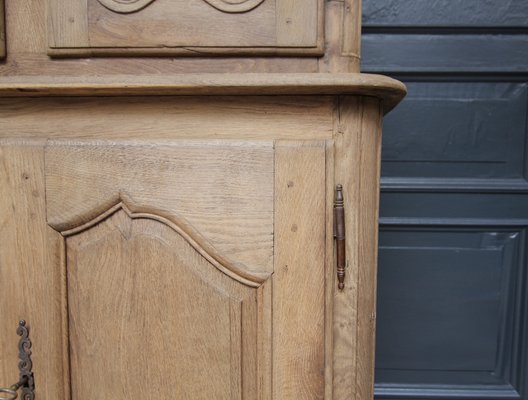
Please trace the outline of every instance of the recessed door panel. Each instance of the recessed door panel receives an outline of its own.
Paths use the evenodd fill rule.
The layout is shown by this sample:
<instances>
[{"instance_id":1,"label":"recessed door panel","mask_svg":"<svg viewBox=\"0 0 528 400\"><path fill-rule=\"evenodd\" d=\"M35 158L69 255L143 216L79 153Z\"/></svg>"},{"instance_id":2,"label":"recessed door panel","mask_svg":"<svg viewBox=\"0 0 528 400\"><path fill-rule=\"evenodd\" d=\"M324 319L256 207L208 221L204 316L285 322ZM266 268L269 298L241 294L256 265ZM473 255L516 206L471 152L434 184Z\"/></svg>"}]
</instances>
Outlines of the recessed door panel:
<instances>
[{"instance_id":1,"label":"recessed door panel","mask_svg":"<svg viewBox=\"0 0 528 400\"><path fill-rule=\"evenodd\" d=\"M153 216L131 214L127 209L119 208L111 215L87 230L67 238L67 283L69 322L69 346L71 357L71 383L73 399L110 398L114 399L147 398L216 399L242 399L242 382L254 389L243 398L256 398L250 394L255 392L257 351L256 342L258 319L258 289L244 285L220 271L194 248L189 242L166 222Z\"/></svg>"}]
</instances>

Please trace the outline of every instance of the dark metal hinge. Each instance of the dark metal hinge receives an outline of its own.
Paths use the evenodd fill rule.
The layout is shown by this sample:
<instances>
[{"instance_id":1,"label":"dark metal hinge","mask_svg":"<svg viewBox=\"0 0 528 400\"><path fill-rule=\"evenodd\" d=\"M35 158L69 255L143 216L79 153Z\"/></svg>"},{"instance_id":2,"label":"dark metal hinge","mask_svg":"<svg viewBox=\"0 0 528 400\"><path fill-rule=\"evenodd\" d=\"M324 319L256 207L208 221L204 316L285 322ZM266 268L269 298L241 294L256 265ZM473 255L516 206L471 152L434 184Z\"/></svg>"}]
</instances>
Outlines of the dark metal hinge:
<instances>
[{"instance_id":1,"label":"dark metal hinge","mask_svg":"<svg viewBox=\"0 0 528 400\"><path fill-rule=\"evenodd\" d=\"M339 290L343 290L344 286L346 261L346 245L345 222L344 200L343 193L343 189L341 184L336 185L334 201L334 236L336 247L336 260L337 270L338 286Z\"/></svg>"}]
</instances>

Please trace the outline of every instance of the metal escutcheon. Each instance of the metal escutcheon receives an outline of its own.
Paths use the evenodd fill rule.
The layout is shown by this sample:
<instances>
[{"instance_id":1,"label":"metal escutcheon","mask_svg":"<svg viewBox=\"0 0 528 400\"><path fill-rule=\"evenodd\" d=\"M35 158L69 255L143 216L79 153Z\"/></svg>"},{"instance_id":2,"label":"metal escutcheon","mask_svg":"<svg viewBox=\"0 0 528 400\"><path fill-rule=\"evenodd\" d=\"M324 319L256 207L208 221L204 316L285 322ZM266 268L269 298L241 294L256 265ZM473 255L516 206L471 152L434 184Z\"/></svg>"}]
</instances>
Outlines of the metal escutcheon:
<instances>
[{"instance_id":1,"label":"metal escutcheon","mask_svg":"<svg viewBox=\"0 0 528 400\"><path fill-rule=\"evenodd\" d=\"M31 351L32 344L29 338L29 329L26 325L26 322L23 320L18 323L17 334L20 338L18 345L19 355L19 382L7 388L0 388L0 400L14 400L18 398L18 391L21 390L23 400L34 400L34 388L35 390L34 378L32 370Z\"/></svg>"}]
</instances>

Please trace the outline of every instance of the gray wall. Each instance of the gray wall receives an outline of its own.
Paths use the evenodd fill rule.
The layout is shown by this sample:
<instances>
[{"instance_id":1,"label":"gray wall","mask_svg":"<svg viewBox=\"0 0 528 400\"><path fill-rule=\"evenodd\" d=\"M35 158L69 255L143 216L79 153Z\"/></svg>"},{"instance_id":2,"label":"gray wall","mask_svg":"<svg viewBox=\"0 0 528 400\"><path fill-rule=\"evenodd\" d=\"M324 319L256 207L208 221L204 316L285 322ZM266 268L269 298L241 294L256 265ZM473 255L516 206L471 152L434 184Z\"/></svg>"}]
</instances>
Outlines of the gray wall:
<instances>
[{"instance_id":1,"label":"gray wall","mask_svg":"<svg viewBox=\"0 0 528 400\"><path fill-rule=\"evenodd\" d=\"M528 0L364 0L363 71L387 74L405 81L409 90L409 96L386 120L384 128L380 228L376 393L379 399L528 399L528 123Z\"/></svg>"}]
</instances>

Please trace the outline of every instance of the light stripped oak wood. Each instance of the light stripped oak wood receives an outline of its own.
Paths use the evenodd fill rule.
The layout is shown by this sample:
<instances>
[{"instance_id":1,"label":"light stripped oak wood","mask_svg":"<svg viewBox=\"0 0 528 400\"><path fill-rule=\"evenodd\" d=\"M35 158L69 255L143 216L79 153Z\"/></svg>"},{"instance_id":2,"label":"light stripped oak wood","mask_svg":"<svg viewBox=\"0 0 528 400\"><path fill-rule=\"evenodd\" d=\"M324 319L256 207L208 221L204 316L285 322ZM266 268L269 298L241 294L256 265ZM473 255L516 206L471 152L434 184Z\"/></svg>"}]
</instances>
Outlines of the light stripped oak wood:
<instances>
[{"instance_id":1,"label":"light stripped oak wood","mask_svg":"<svg viewBox=\"0 0 528 400\"><path fill-rule=\"evenodd\" d=\"M327 0L326 11L325 38L327 45L324 57L319 59L319 71L329 73L347 73L360 71L361 18L361 0Z\"/></svg>"},{"instance_id":2,"label":"light stripped oak wood","mask_svg":"<svg viewBox=\"0 0 528 400\"><path fill-rule=\"evenodd\" d=\"M65 1L59 0L46 0L48 5L47 11L47 19L48 29L47 29L49 44L52 47L60 46L69 47L89 47L90 43L88 28L88 13L87 15L88 0ZM60 13L54 12L54 10L60 9Z\"/></svg>"},{"instance_id":3,"label":"light stripped oak wood","mask_svg":"<svg viewBox=\"0 0 528 400\"><path fill-rule=\"evenodd\" d=\"M100 76L121 74L138 75L156 74L167 75L178 73L217 72L215 73L244 72L328 72L318 66L319 54L300 57L280 57L280 49L260 48L261 55L251 54L244 56L237 56L231 53L229 57L209 57L200 52L200 48L182 48L181 52L201 56L199 57L136 57L133 51L119 54L121 58L101 58L89 59L90 53L82 50L78 55L86 58L67 60L54 60L47 57L48 45L46 0L30 1L10 1L6 3L7 11L10 21L7 25L7 35L9 42L9 55L5 63L0 66L0 75L73 76ZM328 53L333 46L333 39L327 38L324 51ZM334 22L326 17L326 27L341 25L340 21ZM359 72L359 63L351 63L351 69L346 72ZM327 1L319 5L328 9L336 1ZM150 55L163 55L163 49L157 49L157 52ZM324 12L320 12L320 24L322 28ZM214 48L206 48L203 50L214 53ZM228 53L229 49L220 49ZM305 47L302 51L310 51ZM173 53L174 49L166 49ZM342 38L338 38L340 44Z\"/></svg>"},{"instance_id":4,"label":"light stripped oak wood","mask_svg":"<svg viewBox=\"0 0 528 400\"><path fill-rule=\"evenodd\" d=\"M322 399L324 395L325 363L325 255L326 215L325 208L326 198L325 143L317 141L311 142L294 142L278 141L276 145L275 168L275 265L273 278L273 399Z\"/></svg>"},{"instance_id":5,"label":"light stripped oak wood","mask_svg":"<svg viewBox=\"0 0 528 400\"><path fill-rule=\"evenodd\" d=\"M406 86L400 82L390 78L378 75L341 73L335 74L198 74L163 76L146 76L92 77L40 77L36 79L31 77L0 77L0 97L17 96L27 97L52 95L71 96L112 96L139 95L143 96L182 95L239 95L249 96L280 95L284 96L303 95L337 95L342 94L375 97L383 101L384 112L388 112L406 95Z\"/></svg>"},{"instance_id":6,"label":"light stripped oak wood","mask_svg":"<svg viewBox=\"0 0 528 400\"><path fill-rule=\"evenodd\" d=\"M334 217L334 212L333 208L335 187L335 144L334 140L326 140L326 202L325 206L326 214L326 230L325 279L325 395L324 399L333 399L334 349L334 292L336 285L336 266L334 258L334 239L333 235Z\"/></svg>"},{"instance_id":7,"label":"light stripped oak wood","mask_svg":"<svg viewBox=\"0 0 528 400\"><path fill-rule=\"evenodd\" d=\"M273 272L273 142L201 141L176 141L166 142L142 141L49 141L46 150L46 191L48 223L58 231L78 229L122 201L134 212L147 212L162 216L175 223L224 267L224 272L241 281L260 283Z\"/></svg>"},{"instance_id":8,"label":"light stripped oak wood","mask_svg":"<svg viewBox=\"0 0 528 400\"><path fill-rule=\"evenodd\" d=\"M112 48L197 47L254 47L263 46L272 47L276 44L275 21L275 2L266 1L255 9L245 13L229 14L218 10L203 0L187 1L189 0L156 1L139 11L125 16L114 12L104 7L96 0L88 0L88 8L82 11L85 17L88 13L88 31L91 46L96 47ZM60 8L51 12L61 13Z\"/></svg>"},{"instance_id":9,"label":"light stripped oak wood","mask_svg":"<svg viewBox=\"0 0 528 400\"><path fill-rule=\"evenodd\" d=\"M358 202L358 192L357 171L359 159L362 111L362 100L358 98L347 98L346 102L342 99L336 99L335 140L335 183L342 184L345 203L345 226L347 239L346 244L347 264L344 291L334 290L334 307L333 318L334 322L333 343L334 362L333 379L333 392L335 400L356 399L356 385L357 341L356 321L358 316L357 303L357 251L356 244L358 239L357 232L357 221L359 209ZM334 274L334 287L337 287L337 280Z\"/></svg>"},{"instance_id":10,"label":"light stripped oak wood","mask_svg":"<svg viewBox=\"0 0 528 400\"><path fill-rule=\"evenodd\" d=\"M42 137L96 138L107 139L145 138L154 139L189 138L200 138L289 139L326 139L332 136L333 100L330 96L310 97L275 96L245 97L171 97L73 98L0 99L0 137L18 135ZM257 126L266 127L260 130Z\"/></svg>"},{"instance_id":11,"label":"light stripped oak wood","mask_svg":"<svg viewBox=\"0 0 528 400\"><path fill-rule=\"evenodd\" d=\"M318 0L276 0L276 42L278 46L293 46L316 47L321 52L324 39L324 33L322 29L324 19L321 13L324 3Z\"/></svg>"},{"instance_id":12,"label":"light stripped oak wood","mask_svg":"<svg viewBox=\"0 0 528 400\"><path fill-rule=\"evenodd\" d=\"M357 228L358 286L357 348L356 387L357 399L372 399L374 395L374 368L376 307L377 269L378 239L379 198L381 158L381 142L382 112L379 102L374 99L363 99L360 148L360 158L358 171L359 195L357 206L360 211L357 218Z\"/></svg>"},{"instance_id":13,"label":"light stripped oak wood","mask_svg":"<svg viewBox=\"0 0 528 400\"><path fill-rule=\"evenodd\" d=\"M8 386L18 381L18 344L19 338L16 333L19 320L25 319L30 329L30 336L33 343L33 370L37 379L38 388L37 395L42 399L65 399L63 382L64 370L61 340L62 336L61 312L60 273L59 265L62 255L61 236L46 224L44 166L44 144L42 140L0 139L0 280L2 287L0 294L0 386Z\"/></svg>"},{"instance_id":14,"label":"light stripped oak wood","mask_svg":"<svg viewBox=\"0 0 528 400\"><path fill-rule=\"evenodd\" d=\"M5 23L5 4L4 0L0 0L0 59L4 59L6 55L6 45L5 28L6 30Z\"/></svg>"},{"instance_id":15,"label":"light stripped oak wood","mask_svg":"<svg viewBox=\"0 0 528 400\"><path fill-rule=\"evenodd\" d=\"M296 54L313 55L322 54L322 33L320 29L322 16L317 14L324 0L310 0L310 4L296 0L265 1L243 12L235 12L245 4L221 3L229 8L212 5L205 1L176 0L172 1L154 1L135 11L123 14L103 5L97 0L84 0L72 9L67 0L50 0L48 8L51 37L49 54L58 56L117 55L135 54L140 55L173 55L188 56L210 54L243 54L251 56L262 54ZM117 3L119 8L135 6L130 4ZM231 7L234 12L228 12Z\"/></svg>"},{"instance_id":16,"label":"light stripped oak wood","mask_svg":"<svg viewBox=\"0 0 528 400\"><path fill-rule=\"evenodd\" d=\"M361 57L361 40L362 18L362 0L344 0L343 16L342 47L342 56L353 58L349 61L353 63L354 67L359 71L358 65Z\"/></svg>"},{"instance_id":17,"label":"light stripped oak wood","mask_svg":"<svg viewBox=\"0 0 528 400\"><path fill-rule=\"evenodd\" d=\"M46 47L34 53L23 47L20 51L13 51L13 40L10 40L10 48L9 55L4 62L0 64L0 77L25 77L26 82L37 80L44 76L53 77L65 77L66 81L76 76L78 81L82 81L88 77L94 79L110 77L110 81L119 82L119 76L125 75L129 78L142 75L146 79L179 74L212 73L227 74L234 73L313 73L318 71L318 62L316 57L280 57L276 55L253 57L228 55L230 57L220 57L212 55L211 57L164 57L161 51L149 56L138 57L134 53L124 54L114 57L92 57L84 50L77 55L83 58L50 58L46 53ZM23 42L29 46L39 46L41 43L31 43L32 37ZM14 33L9 24L7 28L7 36L11 37Z\"/></svg>"},{"instance_id":18,"label":"light stripped oak wood","mask_svg":"<svg viewBox=\"0 0 528 400\"><path fill-rule=\"evenodd\" d=\"M125 208L116 210L112 215L86 230L67 237L68 304L70 327L71 373L73 398L87 400L99 397L102 392L113 399L146 398L169 398L177 394L178 398L199 399L257 399L257 329L270 330L269 326L258 326L257 321L270 319L259 317L259 312L271 312L270 308L259 304L258 290L239 283L216 269L167 223L145 214L135 215Z\"/></svg>"},{"instance_id":19,"label":"light stripped oak wood","mask_svg":"<svg viewBox=\"0 0 528 400\"><path fill-rule=\"evenodd\" d=\"M374 99L347 97L343 97L338 100L335 130L335 181L342 184L345 197L345 221L347 233L347 265L344 291L335 291L334 300L334 377L333 394L335 400L354 399L373 399L374 373L375 295L377 262L377 232L381 137L381 111L379 102Z\"/></svg>"}]
</instances>

